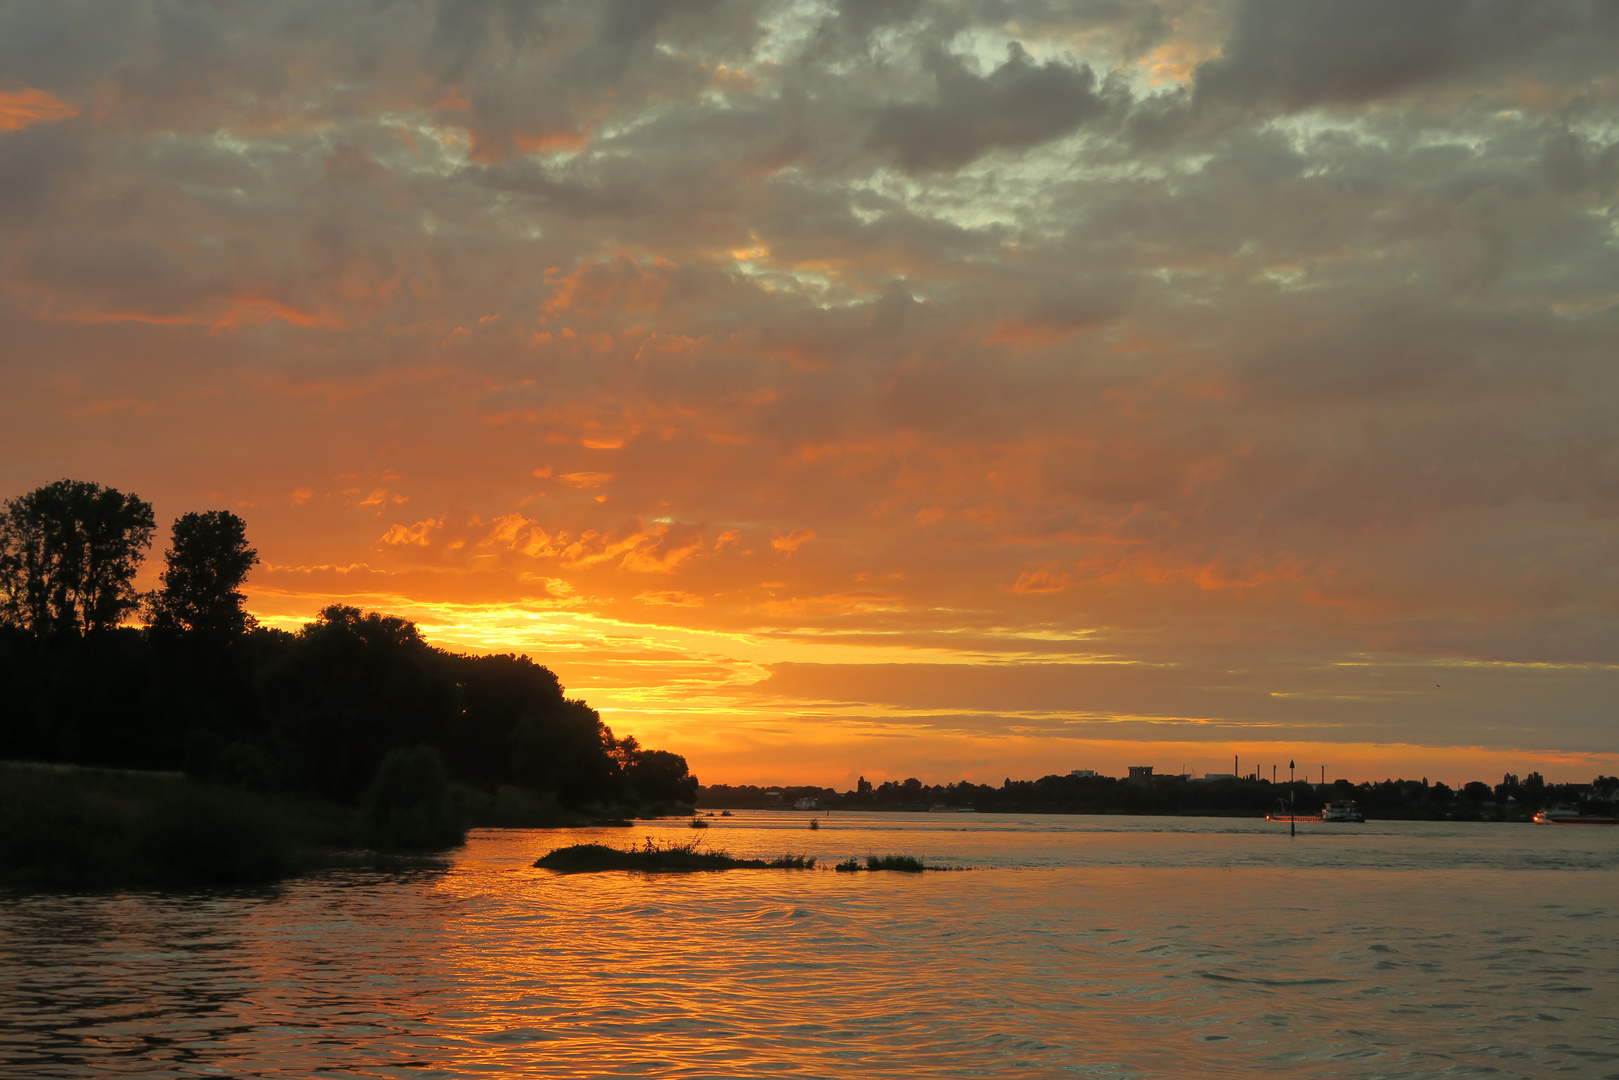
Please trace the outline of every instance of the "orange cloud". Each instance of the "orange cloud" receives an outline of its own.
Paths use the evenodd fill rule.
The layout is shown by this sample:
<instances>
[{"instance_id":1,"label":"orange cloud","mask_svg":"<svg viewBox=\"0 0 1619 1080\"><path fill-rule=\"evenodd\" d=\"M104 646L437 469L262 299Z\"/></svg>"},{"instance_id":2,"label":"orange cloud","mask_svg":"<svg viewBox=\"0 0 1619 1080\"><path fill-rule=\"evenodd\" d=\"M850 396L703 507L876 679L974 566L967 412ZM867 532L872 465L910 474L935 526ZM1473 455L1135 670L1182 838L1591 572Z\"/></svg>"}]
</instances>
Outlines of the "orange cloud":
<instances>
[{"instance_id":1,"label":"orange cloud","mask_svg":"<svg viewBox=\"0 0 1619 1080\"><path fill-rule=\"evenodd\" d=\"M1063 591L1071 583L1071 576L1066 573L1054 573L1048 570L1025 570L1011 587L1014 592L1029 594L1054 593Z\"/></svg>"},{"instance_id":2,"label":"orange cloud","mask_svg":"<svg viewBox=\"0 0 1619 1080\"><path fill-rule=\"evenodd\" d=\"M78 107L67 104L44 91L26 87L21 89L8 91L0 90L0 132L17 131L37 123L55 121L78 114Z\"/></svg>"},{"instance_id":3,"label":"orange cloud","mask_svg":"<svg viewBox=\"0 0 1619 1080\"><path fill-rule=\"evenodd\" d=\"M693 594L675 590L656 590L642 592L634 596L636 600L644 604L656 606L701 607L703 602L701 598Z\"/></svg>"},{"instance_id":4,"label":"orange cloud","mask_svg":"<svg viewBox=\"0 0 1619 1080\"><path fill-rule=\"evenodd\" d=\"M443 520L427 519L408 526L395 524L380 538L381 542L396 546L406 545L427 546L431 543L431 533L443 526Z\"/></svg>"},{"instance_id":5,"label":"orange cloud","mask_svg":"<svg viewBox=\"0 0 1619 1080\"><path fill-rule=\"evenodd\" d=\"M1019 349L1038 349L1057 344L1079 333L1083 327L1049 322L1029 321L1014 318L1000 321L995 325L990 334L983 339L985 344L1007 344Z\"/></svg>"},{"instance_id":6,"label":"orange cloud","mask_svg":"<svg viewBox=\"0 0 1619 1080\"><path fill-rule=\"evenodd\" d=\"M600 487L610 482L613 478L613 474L608 473L584 471L562 474L556 478L571 487L582 490Z\"/></svg>"},{"instance_id":7,"label":"orange cloud","mask_svg":"<svg viewBox=\"0 0 1619 1080\"><path fill-rule=\"evenodd\" d=\"M790 554L794 553L805 543L815 538L817 534L813 529L800 527L784 535L778 534L771 540L771 545L774 549Z\"/></svg>"},{"instance_id":8,"label":"orange cloud","mask_svg":"<svg viewBox=\"0 0 1619 1080\"><path fill-rule=\"evenodd\" d=\"M303 328L336 329L342 325L335 316L304 310L269 298L246 296L230 300L208 312L169 314L131 310L45 310L44 315L55 320L92 325L130 322L161 326L201 326L215 333L245 329L276 321Z\"/></svg>"},{"instance_id":9,"label":"orange cloud","mask_svg":"<svg viewBox=\"0 0 1619 1080\"><path fill-rule=\"evenodd\" d=\"M571 273L556 277L549 271L546 278L553 283L553 294L540 308L547 314L569 313L588 316L606 313L647 313L659 310L677 264L660 257L644 261L622 253L609 261L584 261Z\"/></svg>"}]
</instances>

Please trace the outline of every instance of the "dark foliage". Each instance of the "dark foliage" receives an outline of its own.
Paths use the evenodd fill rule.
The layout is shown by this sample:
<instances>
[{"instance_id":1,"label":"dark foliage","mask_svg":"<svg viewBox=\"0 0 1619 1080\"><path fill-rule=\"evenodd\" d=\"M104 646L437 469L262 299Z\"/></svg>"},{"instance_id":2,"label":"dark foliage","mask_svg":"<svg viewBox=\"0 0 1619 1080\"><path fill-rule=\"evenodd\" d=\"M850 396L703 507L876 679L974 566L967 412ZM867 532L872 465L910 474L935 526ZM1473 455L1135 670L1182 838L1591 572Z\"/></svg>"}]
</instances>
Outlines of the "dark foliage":
<instances>
[{"instance_id":1,"label":"dark foliage","mask_svg":"<svg viewBox=\"0 0 1619 1080\"><path fill-rule=\"evenodd\" d=\"M1303 781L1275 783L1254 777L1199 781L1171 775L1136 780L1097 776L1053 775L1030 781L1005 780L1002 785L981 785L968 782L929 786L914 778L872 786L863 782L853 792L814 787L705 786L697 790L697 805L703 808L789 808L802 799L813 799L819 809L921 811L935 808L989 812L1217 816L1258 816L1287 807L1303 814L1315 813L1329 800L1354 800L1368 817L1393 819L1484 820L1526 821L1537 809L1557 805L1576 806L1591 814L1612 813L1619 785L1599 776L1593 784L1548 785L1537 773L1523 781L1510 774L1495 788L1475 780L1458 791L1426 780L1393 780L1355 785L1343 780L1324 786Z\"/></svg>"},{"instance_id":2,"label":"dark foliage","mask_svg":"<svg viewBox=\"0 0 1619 1080\"><path fill-rule=\"evenodd\" d=\"M632 789L645 802L665 805L682 804L695 805L698 785L697 779L690 775L685 757L667 751L651 750L639 750L625 768L627 778Z\"/></svg>"},{"instance_id":3,"label":"dark foliage","mask_svg":"<svg viewBox=\"0 0 1619 1080\"><path fill-rule=\"evenodd\" d=\"M166 567L161 590L153 597L149 624L154 633L190 634L220 642L236 639L256 625L245 609L245 596L240 590L251 568L258 562L257 552L248 545L245 521L226 510L185 514L173 523L171 547L165 552Z\"/></svg>"},{"instance_id":4,"label":"dark foliage","mask_svg":"<svg viewBox=\"0 0 1619 1080\"><path fill-rule=\"evenodd\" d=\"M132 583L145 551L150 545L155 526L151 505L133 496L89 482L61 480L6 502L0 514L0 620L37 638L76 637L113 628L139 603Z\"/></svg>"},{"instance_id":5,"label":"dark foliage","mask_svg":"<svg viewBox=\"0 0 1619 1080\"><path fill-rule=\"evenodd\" d=\"M448 781L472 789L456 804L479 823L528 825L568 824L582 809L591 817L634 811L670 812L691 805L697 786L682 757L617 739L588 704L565 697L554 674L526 657L459 655L432 648L405 619L333 606L297 634L258 628L227 642L124 628L87 636L40 639L16 626L0 629L0 758L181 771L206 781L356 804L391 753L429 746Z\"/></svg>"},{"instance_id":6,"label":"dark foliage","mask_svg":"<svg viewBox=\"0 0 1619 1080\"><path fill-rule=\"evenodd\" d=\"M921 861L913 856L891 854L882 856L870 855L866 856L866 870L871 871L892 871L918 873L927 869Z\"/></svg>"},{"instance_id":7,"label":"dark foliage","mask_svg":"<svg viewBox=\"0 0 1619 1080\"><path fill-rule=\"evenodd\" d=\"M391 751L381 762L375 776L361 796L361 812L370 843L385 849L427 850L454 847L463 841L465 833L440 756L433 747L424 745Z\"/></svg>"},{"instance_id":8,"label":"dark foliage","mask_svg":"<svg viewBox=\"0 0 1619 1080\"><path fill-rule=\"evenodd\" d=\"M148 628L118 626L138 601L131 585L154 528L151 507L136 497L88 483L60 481L5 503L0 519L0 758L134 769L178 770L212 783L364 806L376 841L395 847L432 847L459 836L464 821L550 826L629 813L688 810L698 787L682 757L615 737L588 703L567 698L555 674L525 656L461 656L431 647L407 619L340 605L327 608L296 634L255 627L240 588L257 559L242 519L226 511L185 514L175 521L161 589L148 599Z\"/></svg>"}]
</instances>

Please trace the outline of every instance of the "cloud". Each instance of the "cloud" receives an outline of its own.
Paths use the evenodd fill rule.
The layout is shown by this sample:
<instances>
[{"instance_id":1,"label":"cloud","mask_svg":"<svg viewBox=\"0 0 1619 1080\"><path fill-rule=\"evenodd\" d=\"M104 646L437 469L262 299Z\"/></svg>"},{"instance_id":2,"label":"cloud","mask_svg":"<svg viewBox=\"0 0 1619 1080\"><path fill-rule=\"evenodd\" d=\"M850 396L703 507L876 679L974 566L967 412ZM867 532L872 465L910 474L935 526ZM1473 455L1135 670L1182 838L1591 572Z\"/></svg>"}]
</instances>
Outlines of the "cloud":
<instances>
[{"instance_id":1,"label":"cloud","mask_svg":"<svg viewBox=\"0 0 1619 1080\"><path fill-rule=\"evenodd\" d=\"M869 140L872 147L892 151L907 172L958 168L995 149L1023 150L1068 134L1106 110L1096 92L1094 72L1087 66L1073 67L1056 60L1037 65L1018 42L1009 44L1007 60L984 77L973 74L959 56L941 53L928 57L928 67L938 89L932 103L897 103L879 107Z\"/></svg>"},{"instance_id":2,"label":"cloud","mask_svg":"<svg viewBox=\"0 0 1619 1080\"><path fill-rule=\"evenodd\" d=\"M1155 726L1217 720L1230 731L1306 731L1316 706L1376 683L1377 695L1321 715L1322 738L1369 738L1420 726L1429 745L1482 739L1468 712L1488 711L1494 747L1585 747L1619 631L1616 249L1613 15L1600 4L1002 3L498 3L200 6L141 0L104 9L65 2L0 6L0 310L8 392L0 397L0 496L73 474L142 493L164 513L254 502L253 542L268 568L256 601L285 625L343 596L417 612L480 647L537 649L582 693L671 738L745 741L758 723L813 741L822 721L962 760L1021 724L1048 740L1069 719L1151 743ZM1102 664L1186 675L1173 696L1149 679L1075 669L1037 695L975 686L983 667ZM1491 673L1443 711L1400 681L1428 664ZM873 670L817 698L812 675L745 691L782 662ZM916 661L936 664L962 701L911 692Z\"/></svg>"},{"instance_id":3,"label":"cloud","mask_svg":"<svg viewBox=\"0 0 1619 1080\"><path fill-rule=\"evenodd\" d=\"M1619 19L1606 5L1505 0L1433 0L1415 5L1394 0L1331 0L1303 5L1277 0L1245 0L1238 7L1231 34L1220 57L1199 65L1196 75L1196 97L1201 101L1250 105L1265 102L1289 111L1325 104L1355 104L1399 93L1423 84L1487 70L1494 79L1503 64L1526 60L1558 38L1586 38L1589 45L1605 41L1610 60Z\"/></svg>"},{"instance_id":4,"label":"cloud","mask_svg":"<svg viewBox=\"0 0 1619 1080\"><path fill-rule=\"evenodd\" d=\"M816 534L813 529L805 528L797 528L786 534L774 536L771 541L771 547L778 551L790 554L794 553L805 543L815 538Z\"/></svg>"},{"instance_id":5,"label":"cloud","mask_svg":"<svg viewBox=\"0 0 1619 1080\"><path fill-rule=\"evenodd\" d=\"M45 91L26 87L10 90L0 89L0 132L17 131L41 122L50 122L77 115L78 108L61 101Z\"/></svg>"},{"instance_id":6,"label":"cloud","mask_svg":"<svg viewBox=\"0 0 1619 1080\"><path fill-rule=\"evenodd\" d=\"M613 478L612 474L600 472L580 471L558 475L558 479L569 486L577 489L586 490L600 487L610 482Z\"/></svg>"},{"instance_id":7,"label":"cloud","mask_svg":"<svg viewBox=\"0 0 1619 1080\"><path fill-rule=\"evenodd\" d=\"M1071 576L1064 572L1041 569L1023 571L1011 587L1014 592L1028 594L1057 593L1065 589L1071 582Z\"/></svg>"},{"instance_id":8,"label":"cloud","mask_svg":"<svg viewBox=\"0 0 1619 1080\"><path fill-rule=\"evenodd\" d=\"M443 520L427 519L408 526L393 524L381 538L381 542L391 545L407 545L427 546L432 543L431 537L434 530L442 528Z\"/></svg>"}]
</instances>

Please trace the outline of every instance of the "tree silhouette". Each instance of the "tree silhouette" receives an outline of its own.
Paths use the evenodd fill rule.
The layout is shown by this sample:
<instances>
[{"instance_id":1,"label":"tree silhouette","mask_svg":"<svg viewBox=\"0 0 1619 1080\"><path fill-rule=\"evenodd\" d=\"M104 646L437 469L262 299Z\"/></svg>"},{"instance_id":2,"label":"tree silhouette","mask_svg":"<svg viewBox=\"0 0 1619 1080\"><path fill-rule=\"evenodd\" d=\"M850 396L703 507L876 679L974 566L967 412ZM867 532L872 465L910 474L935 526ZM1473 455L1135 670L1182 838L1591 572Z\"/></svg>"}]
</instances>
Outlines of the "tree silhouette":
<instances>
[{"instance_id":1,"label":"tree silhouette","mask_svg":"<svg viewBox=\"0 0 1619 1080\"><path fill-rule=\"evenodd\" d=\"M150 545L155 526L152 506L137 497L90 482L61 480L6 502L0 514L0 620L37 636L78 636L115 627L139 603L132 582L145 551Z\"/></svg>"},{"instance_id":2,"label":"tree silhouette","mask_svg":"<svg viewBox=\"0 0 1619 1080\"><path fill-rule=\"evenodd\" d=\"M165 554L167 567L162 576L163 585L152 601L152 628L161 632L180 632L220 640L234 639L255 627L257 622L244 610L245 598L239 590L251 568L259 561L256 551L247 545L245 521L228 511L189 512L173 522L171 547Z\"/></svg>"}]
</instances>

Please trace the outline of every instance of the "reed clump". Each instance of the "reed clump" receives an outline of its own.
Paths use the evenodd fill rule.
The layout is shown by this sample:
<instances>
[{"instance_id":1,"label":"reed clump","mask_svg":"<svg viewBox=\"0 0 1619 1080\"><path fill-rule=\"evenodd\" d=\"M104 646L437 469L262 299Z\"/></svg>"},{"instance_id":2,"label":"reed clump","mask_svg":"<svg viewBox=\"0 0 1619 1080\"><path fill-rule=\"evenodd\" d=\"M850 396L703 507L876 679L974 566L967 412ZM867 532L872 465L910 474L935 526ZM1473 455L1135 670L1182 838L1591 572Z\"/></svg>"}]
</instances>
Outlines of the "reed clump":
<instances>
[{"instance_id":1,"label":"reed clump","mask_svg":"<svg viewBox=\"0 0 1619 1080\"><path fill-rule=\"evenodd\" d=\"M898 854L877 856L868 854L866 858L866 870L871 871L894 871L919 873L927 869L920 859L911 856Z\"/></svg>"},{"instance_id":2,"label":"reed clump","mask_svg":"<svg viewBox=\"0 0 1619 1080\"><path fill-rule=\"evenodd\" d=\"M680 843L673 842L661 844L648 837L642 846L624 849L598 844L581 844L553 850L535 861L534 866L564 873L580 873L625 870L649 872L690 872L741 869L814 869L815 857L789 854L773 860L737 858L722 850L702 850L700 838Z\"/></svg>"},{"instance_id":3,"label":"reed clump","mask_svg":"<svg viewBox=\"0 0 1619 1080\"><path fill-rule=\"evenodd\" d=\"M917 873L932 869L942 869L927 866L918 858L907 855L876 855L868 854L863 863L859 859L851 857L835 865L833 869L838 872L883 871L891 871Z\"/></svg>"}]
</instances>

